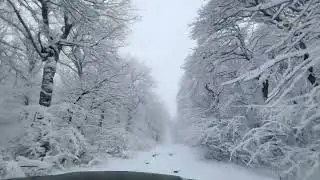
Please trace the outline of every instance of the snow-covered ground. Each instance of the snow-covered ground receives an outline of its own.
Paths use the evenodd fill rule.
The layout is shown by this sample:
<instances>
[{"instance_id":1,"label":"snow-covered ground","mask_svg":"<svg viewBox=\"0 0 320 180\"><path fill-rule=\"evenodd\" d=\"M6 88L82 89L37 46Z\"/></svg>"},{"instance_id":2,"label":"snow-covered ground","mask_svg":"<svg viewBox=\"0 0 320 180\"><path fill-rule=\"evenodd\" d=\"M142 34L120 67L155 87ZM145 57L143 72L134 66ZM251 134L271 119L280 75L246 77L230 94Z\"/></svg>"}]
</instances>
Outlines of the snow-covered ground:
<instances>
[{"instance_id":1,"label":"snow-covered ground","mask_svg":"<svg viewBox=\"0 0 320 180\"><path fill-rule=\"evenodd\" d=\"M126 171L147 172L176 175L186 178L190 178L200 180L276 180L261 174L257 174L250 170L236 166L236 165L206 161L198 159L195 150L184 145L174 144L163 144L148 152L141 152L136 154L135 158L129 159L108 159L107 163L85 170L88 171Z\"/></svg>"}]
</instances>

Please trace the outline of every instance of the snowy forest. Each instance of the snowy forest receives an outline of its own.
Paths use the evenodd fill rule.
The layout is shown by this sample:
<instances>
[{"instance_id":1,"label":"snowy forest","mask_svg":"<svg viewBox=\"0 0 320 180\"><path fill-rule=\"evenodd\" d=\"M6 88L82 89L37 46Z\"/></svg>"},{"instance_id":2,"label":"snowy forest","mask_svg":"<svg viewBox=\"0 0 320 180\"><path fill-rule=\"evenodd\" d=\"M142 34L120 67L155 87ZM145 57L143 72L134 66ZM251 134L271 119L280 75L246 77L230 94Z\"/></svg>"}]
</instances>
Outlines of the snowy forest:
<instances>
[{"instance_id":1,"label":"snowy forest","mask_svg":"<svg viewBox=\"0 0 320 180\"><path fill-rule=\"evenodd\" d=\"M207 0L198 10L197 16L190 25L190 38L196 45L183 60L183 73L176 98L177 113L173 116L156 89L158 83L152 74L152 69L142 60L121 51L127 44L133 26L141 17L131 0L0 0L0 179L45 175L63 172L75 167L89 168L115 158L123 160L133 159L137 152L147 152L158 147L148 160L144 157L132 162L132 166L142 167L141 171L154 170L149 167L165 154L168 159L160 159L160 173L165 173L161 168L175 166L169 172L179 176L188 171L174 165L181 164L189 169L194 169L192 165L204 165L199 168L219 171L220 162L255 171L261 169L281 180L306 180L320 170L320 0ZM153 36L161 36L159 29L165 32L174 28L168 27L156 27ZM206 161L217 162L217 167L199 163L201 158ZM173 139L174 146L166 145L168 139ZM121 161L123 167L129 167L129 161ZM176 156L179 162L171 163ZM175 9L179 15L180 6ZM214 180L211 175L207 179Z\"/></svg>"},{"instance_id":2,"label":"snowy forest","mask_svg":"<svg viewBox=\"0 0 320 180\"><path fill-rule=\"evenodd\" d=\"M129 56L123 56L119 55L119 49L125 45L126 38L130 31L129 26L139 18L129 0L79 0L75 1L63 0L0 0L0 7L0 144L0 177L10 178L22 173L27 176L49 174L55 170L62 170L76 165L97 163L103 157L111 156L126 157L127 150L140 150L148 148L162 141L164 124L170 117L158 96L153 91L155 83L150 74L150 69L138 60Z\"/></svg>"},{"instance_id":3,"label":"snowy forest","mask_svg":"<svg viewBox=\"0 0 320 180\"><path fill-rule=\"evenodd\" d=\"M319 171L320 143L320 90L319 86L320 38L320 0L210 0L199 11L197 19L193 22L191 36L198 43L191 54L187 57L183 66L184 72L177 98L178 104L178 114L179 140L189 145L204 148L204 157L221 161L230 161L244 166L257 168L261 167L269 169L275 172L283 179L291 180L304 178L314 170Z\"/></svg>"}]
</instances>

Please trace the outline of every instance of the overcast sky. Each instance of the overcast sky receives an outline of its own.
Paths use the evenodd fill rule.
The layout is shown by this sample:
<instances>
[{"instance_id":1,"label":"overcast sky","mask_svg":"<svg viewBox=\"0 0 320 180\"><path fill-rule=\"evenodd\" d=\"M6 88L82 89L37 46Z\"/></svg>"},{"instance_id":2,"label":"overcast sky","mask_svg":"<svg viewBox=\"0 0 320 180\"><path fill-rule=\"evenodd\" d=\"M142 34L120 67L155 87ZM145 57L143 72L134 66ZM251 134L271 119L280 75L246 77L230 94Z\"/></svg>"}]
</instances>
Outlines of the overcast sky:
<instances>
[{"instance_id":1,"label":"overcast sky","mask_svg":"<svg viewBox=\"0 0 320 180\"><path fill-rule=\"evenodd\" d=\"M176 96L178 89L180 79L183 72L180 68L184 61L184 59L190 52L192 47L194 47L194 42L189 37L190 28L187 26L196 18L197 12L204 0L132 0L134 5L138 10L139 15L143 18L140 21L133 25L132 30L133 31L129 39L129 46L124 49L124 51L144 62L150 67L152 68L152 75L158 83L156 91L162 98L171 114L175 116L176 110Z\"/></svg>"}]
</instances>

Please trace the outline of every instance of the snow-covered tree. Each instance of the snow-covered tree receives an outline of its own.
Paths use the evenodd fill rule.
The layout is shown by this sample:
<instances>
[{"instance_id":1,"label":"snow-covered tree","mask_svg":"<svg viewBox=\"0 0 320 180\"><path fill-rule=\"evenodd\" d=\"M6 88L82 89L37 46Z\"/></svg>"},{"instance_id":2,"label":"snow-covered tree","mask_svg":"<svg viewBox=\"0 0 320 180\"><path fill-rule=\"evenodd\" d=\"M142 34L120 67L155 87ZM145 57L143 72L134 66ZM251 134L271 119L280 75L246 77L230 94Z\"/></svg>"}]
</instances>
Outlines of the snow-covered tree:
<instances>
[{"instance_id":1,"label":"snow-covered tree","mask_svg":"<svg viewBox=\"0 0 320 180\"><path fill-rule=\"evenodd\" d=\"M320 1L314 0L298 1L273 0L269 1L259 0L210 0L199 12L199 16L193 24L192 38L197 41L197 46L193 52L186 60L184 68L185 72L177 99L178 103L179 120L182 136L194 145L205 147L207 151L207 157L222 160L231 160L238 163L250 166L264 166L278 170L282 178L293 179L300 179L305 177L307 171L317 164L319 157L319 145L316 140L319 136L317 128L318 124L317 107L315 102L318 97L318 79L319 63L318 59L319 37L319 23Z\"/></svg>"},{"instance_id":2,"label":"snow-covered tree","mask_svg":"<svg viewBox=\"0 0 320 180\"><path fill-rule=\"evenodd\" d=\"M128 25L136 19L129 0L90 1L86 0L77 1L57 0L6 0L0 2L0 115L7 118L1 118L0 141L0 177L10 178L15 168L22 175L43 175L59 170L85 164L90 165L111 156L127 157L126 151L146 149L163 140L164 127L169 115L160 99L153 91L155 84L148 67L133 58L124 58L119 55L119 48L123 46L128 32ZM16 129L9 138L6 133L11 127ZM4 148L2 142L3 138L7 141ZM40 100L37 92L41 89Z\"/></svg>"},{"instance_id":3,"label":"snow-covered tree","mask_svg":"<svg viewBox=\"0 0 320 180\"><path fill-rule=\"evenodd\" d=\"M40 96L39 104L45 106L51 106L53 87L53 82L56 71L57 64L60 60L61 52L67 47L93 47L106 39L122 32L128 22L135 18L131 14L130 2L126 0L112 1L98 1L100 0L89 1L85 0L81 1L66 1L62 0L52 1L44 0L36 1L38 0L18 1L7 0L1 2L1 22L6 24L10 28L10 32L15 31L19 36L24 37L16 40L25 41L30 45L30 50L37 53L33 58L45 62L43 72ZM11 46L10 38L6 43Z\"/></svg>"}]
</instances>

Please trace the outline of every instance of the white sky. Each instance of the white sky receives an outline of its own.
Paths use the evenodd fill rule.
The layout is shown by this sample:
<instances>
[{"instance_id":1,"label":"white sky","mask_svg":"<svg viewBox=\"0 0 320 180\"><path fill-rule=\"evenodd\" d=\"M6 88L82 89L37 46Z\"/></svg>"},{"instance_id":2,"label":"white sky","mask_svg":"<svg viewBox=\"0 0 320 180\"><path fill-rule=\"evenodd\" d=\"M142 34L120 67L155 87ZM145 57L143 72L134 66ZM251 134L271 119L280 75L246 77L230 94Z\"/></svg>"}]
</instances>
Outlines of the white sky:
<instances>
[{"instance_id":1,"label":"white sky","mask_svg":"<svg viewBox=\"0 0 320 180\"><path fill-rule=\"evenodd\" d=\"M179 81L183 72L180 68L184 61L185 57L189 54L194 43L189 37L190 28L187 26L196 18L197 12L204 0L132 0L134 6L138 9L138 13L142 18L140 21L133 25L132 30L133 31L129 39L129 46L124 49L124 52L138 58L152 68L152 74L158 84L156 90L166 104L168 109L173 116L176 112L176 96L179 85Z\"/></svg>"}]
</instances>

